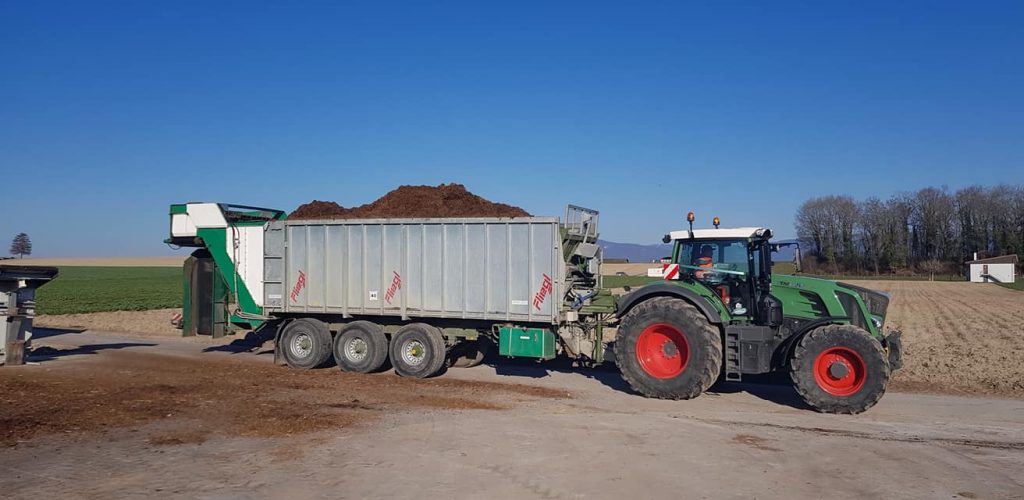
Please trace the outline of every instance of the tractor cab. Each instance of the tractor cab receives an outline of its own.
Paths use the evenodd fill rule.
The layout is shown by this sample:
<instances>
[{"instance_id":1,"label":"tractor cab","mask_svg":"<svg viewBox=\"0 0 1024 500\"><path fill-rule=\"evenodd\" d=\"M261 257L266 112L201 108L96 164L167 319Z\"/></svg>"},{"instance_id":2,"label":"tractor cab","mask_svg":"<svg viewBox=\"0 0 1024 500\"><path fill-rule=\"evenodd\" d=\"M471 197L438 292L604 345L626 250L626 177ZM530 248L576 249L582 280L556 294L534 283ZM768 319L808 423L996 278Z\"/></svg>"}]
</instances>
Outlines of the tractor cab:
<instances>
[{"instance_id":1,"label":"tractor cab","mask_svg":"<svg viewBox=\"0 0 1024 500\"><path fill-rule=\"evenodd\" d=\"M762 290L768 292L770 282L770 252L767 245L772 231L766 228L737 228L733 229L710 229L672 232L671 237L674 242L672 258L672 263L679 265L679 274L681 279L694 281L705 286L718 295L732 316L746 316L753 312L753 306L760 297Z\"/></svg>"},{"instance_id":2,"label":"tractor cab","mask_svg":"<svg viewBox=\"0 0 1024 500\"><path fill-rule=\"evenodd\" d=\"M678 279L702 285L718 297L729 316L735 320L745 320L764 325L776 325L781 323L781 304L771 296L771 253L774 247L769 242L773 234L771 229L758 227L720 228L717 216L714 229L692 229L684 230L674 231L665 236L665 241L673 243L672 258L671 262L678 265Z\"/></svg>"}]
</instances>

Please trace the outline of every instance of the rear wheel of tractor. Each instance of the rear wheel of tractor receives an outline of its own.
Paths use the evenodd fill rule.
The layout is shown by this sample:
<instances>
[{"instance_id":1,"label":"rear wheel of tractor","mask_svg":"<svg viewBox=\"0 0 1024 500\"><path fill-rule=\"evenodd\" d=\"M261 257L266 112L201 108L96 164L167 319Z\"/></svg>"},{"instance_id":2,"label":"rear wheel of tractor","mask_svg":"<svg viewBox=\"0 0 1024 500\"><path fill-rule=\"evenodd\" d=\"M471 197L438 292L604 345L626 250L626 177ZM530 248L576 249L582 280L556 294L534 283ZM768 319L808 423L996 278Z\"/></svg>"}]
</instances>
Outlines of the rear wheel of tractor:
<instances>
[{"instance_id":1,"label":"rear wheel of tractor","mask_svg":"<svg viewBox=\"0 0 1024 500\"><path fill-rule=\"evenodd\" d=\"M439 374L445 366L447 354L444 338L440 330L433 326L422 323L413 323L403 327L393 336L389 350L391 363L397 374L404 377L425 378Z\"/></svg>"},{"instance_id":2,"label":"rear wheel of tractor","mask_svg":"<svg viewBox=\"0 0 1024 500\"><path fill-rule=\"evenodd\" d=\"M477 366L481 364L493 346L493 342L489 338L481 336L474 340L467 340L460 343L452 348L449 355L451 367L460 368L468 368Z\"/></svg>"},{"instance_id":3,"label":"rear wheel of tractor","mask_svg":"<svg viewBox=\"0 0 1024 500\"><path fill-rule=\"evenodd\" d=\"M655 297L635 306L622 318L615 344L615 361L624 378L634 390L648 397L668 399L690 399L699 395L714 383L721 369L722 352L720 332L690 303L672 297Z\"/></svg>"},{"instance_id":4,"label":"rear wheel of tractor","mask_svg":"<svg viewBox=\"0 0 1024 500\"><path fill-rule=\"evenodd\" d=\"M339 332L335 339L333 352L335 361L341 370L349 372L368 373L380 370L388 359L388 339L379 325L366 321L355 321L344 326Z\"/></svg>"},{"instance_id":5,"label":"rear wheel of tractor","mask_svg":"<svg viewBox=\"0 0 1024 500\"><path fill-rule=\"evenodd\" d=\"M791 377L796 390L807 404L819 412L852 414L861 413L876 404L885 392L891 374L887 356L880 342L863 329L850 325L827 325L815 329L805 335L795 347L791 363Z\"/></svg>"},{"instance_id":6,"label":"rear wheel of tractor","mask_svg":"<svg viewBox=\"0 0 1024 500\"><path fill-rule=\"evenodd\" d=\"M295 369L311 369L321 367L330 360L332 339L328 325L318 320L309 318L302 318L290 322L285 327L278 342L276 348L281 350L283 359L288 366Z\"/></svg>"}]
</instances>

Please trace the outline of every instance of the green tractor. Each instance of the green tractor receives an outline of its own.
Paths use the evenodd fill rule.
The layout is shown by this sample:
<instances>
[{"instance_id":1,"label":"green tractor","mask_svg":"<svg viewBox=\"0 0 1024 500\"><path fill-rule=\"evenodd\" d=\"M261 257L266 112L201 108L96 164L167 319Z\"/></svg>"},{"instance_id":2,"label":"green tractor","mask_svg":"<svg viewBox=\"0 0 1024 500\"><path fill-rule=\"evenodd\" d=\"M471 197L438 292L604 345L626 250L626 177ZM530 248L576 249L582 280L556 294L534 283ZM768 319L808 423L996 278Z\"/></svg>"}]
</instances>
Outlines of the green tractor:
<instances>
[{"instance_id":1,"label":"green tractor","mask_svg":"<svg viewBox=\"0 0 1024 500\"><path fill-rule=\"evenodd\" d=\"M821 412L855 414L871 407L883 396L892 371L902 367L900 331L883 331L889 295L853 285L804 276L772 275L772 254L785 244L771 244L772 230L764 228L719 229L717 217L713 229L693 229L693 212L687 216L691 229L671 232L664 241L673 243L671 262L662 269L664 281L633 290L618 301L616 314L620 320L615 346L615 360L623 376L634 390L649 397L684 400L698 396L718 380L740 381L744 374L760 374L788 370L797 392L808 405ZM799 248L795 258L799 270Z\"/></svg>"}]
</instances>

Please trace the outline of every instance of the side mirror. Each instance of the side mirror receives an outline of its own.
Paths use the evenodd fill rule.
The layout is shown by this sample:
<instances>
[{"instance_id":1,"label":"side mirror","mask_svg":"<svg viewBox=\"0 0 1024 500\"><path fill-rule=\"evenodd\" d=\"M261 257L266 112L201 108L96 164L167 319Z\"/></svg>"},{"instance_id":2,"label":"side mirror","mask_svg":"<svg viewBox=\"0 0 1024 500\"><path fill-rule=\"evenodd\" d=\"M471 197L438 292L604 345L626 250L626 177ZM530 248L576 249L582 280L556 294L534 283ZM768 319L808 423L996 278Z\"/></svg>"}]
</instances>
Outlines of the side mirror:
<instances>
[{"instance_id":1,"label":"side mirror","mask_svg":"<svg viewBox=\"0 0 1024 500\"><path fill-rule=\"evenodd\" d=\"M662 239L662 242L667 244L671 242L671 238L669 234L665 234Z\"/></svg>"}]
</instances>

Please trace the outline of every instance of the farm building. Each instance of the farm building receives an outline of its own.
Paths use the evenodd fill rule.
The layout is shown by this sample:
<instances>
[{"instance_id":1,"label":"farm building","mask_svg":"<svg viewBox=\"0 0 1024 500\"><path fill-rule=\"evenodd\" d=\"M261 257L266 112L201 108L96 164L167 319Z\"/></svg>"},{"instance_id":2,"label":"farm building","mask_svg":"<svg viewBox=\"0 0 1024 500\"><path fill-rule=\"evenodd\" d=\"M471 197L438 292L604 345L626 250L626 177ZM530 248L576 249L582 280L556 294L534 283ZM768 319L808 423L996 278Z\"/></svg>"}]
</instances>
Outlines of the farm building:
<instances>
[{"instance_id":1,"label":"farm building","mask_svg":"<svg viewBox=\"0 0 1024 500\"><path fill-rule=\"evenodd\" d=\"M1016 272L1016 267L1018 264L1018 256L1014 254L981 259L977 259L967 262L969 269L968 277L971 282L988 282L1011 283L1015 282Z\"/></svg>"}]
</instances>

